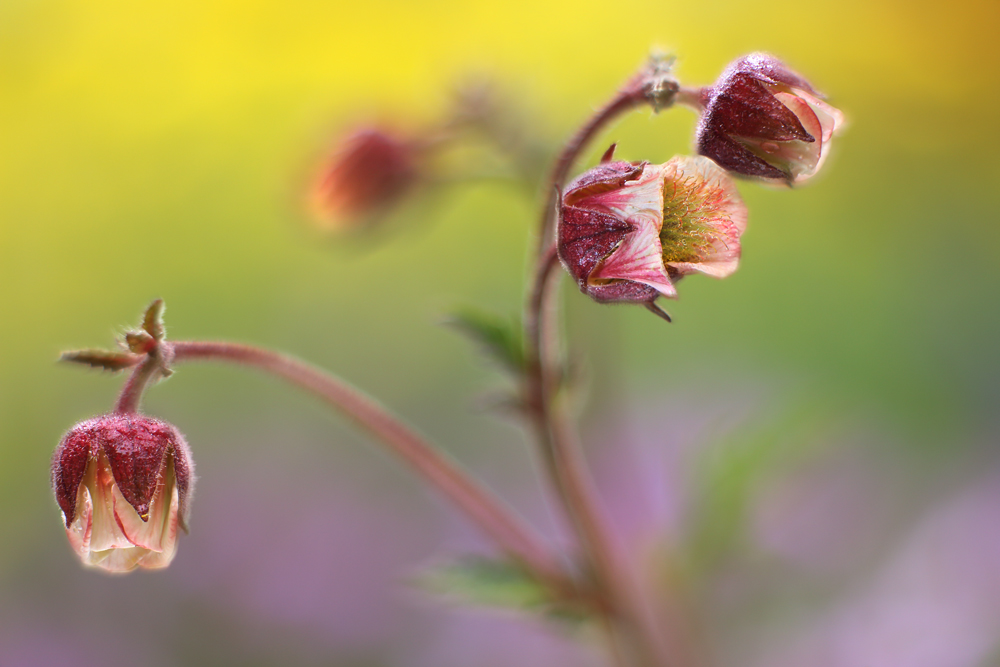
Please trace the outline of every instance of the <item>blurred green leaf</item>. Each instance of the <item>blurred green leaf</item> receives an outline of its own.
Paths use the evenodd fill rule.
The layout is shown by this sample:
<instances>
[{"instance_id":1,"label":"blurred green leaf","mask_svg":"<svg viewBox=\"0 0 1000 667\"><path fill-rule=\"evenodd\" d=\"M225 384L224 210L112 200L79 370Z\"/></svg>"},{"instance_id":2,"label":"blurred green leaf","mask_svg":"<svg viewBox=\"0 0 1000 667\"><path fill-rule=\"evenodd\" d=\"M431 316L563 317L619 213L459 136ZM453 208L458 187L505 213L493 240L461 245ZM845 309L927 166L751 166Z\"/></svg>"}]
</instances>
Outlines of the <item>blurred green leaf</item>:
<instances>
[{"instance_id":1,"label":"blurred green leaf","mask_svg":"<svg viewBox=\"0 0 1000 667\"><path fill-rule=\"evenodd\" d=\"M462 309L451 316L445 323L465 334L479 345L487 355L497 361L507 370L519 376L523 371L525 364L525 354L519 318L513 316L509 321L497 316L472 309Z\"/></svg>"},{"instance_id":2,"label":"blurred green leaf","mask_svg":"<svg viewBox=\"0 0 1000 667\"><path fill-rule=\"evenodd\" d=\"M550 603L547 591L520 567L512 562L481 557L465 557L458 560L438 565L418 575L415 581L417 586L431 593L456 599L467 604L525 609L536 609Z\"/></svg>"},{"instance_id":3,"label":"blurred green leaf","mask_svg":"<svg viewBox=\"0 0 1000 667\"><path fill-rule=\"evenodd\" d=\"M588 619L588 609L574 600L553 598L549 591L513 562L475 556L466 556L428 569L415 578L415 584L425 591L469 605L504 608L544 614L549 617L571 625L578 625Z\"/></svg>"},{"instance_id":4,"label":"blurred green leaf","mask_svg":"<svg viewBox=\"0 0 1000 667\"><path fill-rule=\"evenodd\" d=\"M163 299L155 299L148 307L144 315L142 329L152 337L156 341L162 341L165 335L165 329L163 321L163 313L165 309L165 305Z\"/></svg>"},{"instance_id":5,"label":"blurred green leaf","mask_svg":"<svg viewBox=\"0 0 1000 667\"><path fill-rule=\"evenodd\" d=\"M60 361L84 364L93 367L114 372L119 372L138 363L140 357L127 352L121 352L92 349L66 352L60 356Z\"/></svg>"}]
</instances>

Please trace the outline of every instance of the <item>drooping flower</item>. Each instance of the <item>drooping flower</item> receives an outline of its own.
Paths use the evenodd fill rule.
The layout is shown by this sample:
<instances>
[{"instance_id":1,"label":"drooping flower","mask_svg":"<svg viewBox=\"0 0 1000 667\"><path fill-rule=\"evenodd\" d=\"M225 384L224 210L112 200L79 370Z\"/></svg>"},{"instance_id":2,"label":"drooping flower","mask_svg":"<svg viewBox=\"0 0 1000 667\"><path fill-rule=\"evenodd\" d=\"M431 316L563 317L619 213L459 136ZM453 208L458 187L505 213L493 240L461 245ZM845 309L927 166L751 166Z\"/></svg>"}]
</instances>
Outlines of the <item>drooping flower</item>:
<instances>
[{"instance_id":1,"label":"drooping flower","mask_svg":"<svg viewBox=\"0 0 1000 667\"><path fill-rule=\"evenodd\" d=\"M657 296L676 298L675 282L686 274L701 273L722 279L736 270L740 254L740 238L746 226L746 208L726 173L708 158L679 156L661 165L615 161L605 162L579 176L564 190L558 232L558 251L561 260L582 291L600 302L639 302L651 307Z\"/></svg>"},{"instance_id":2,"label":"drooping flower","mask_svg":"<svg viewBox=\"0 0 1000 667\"><path fill-rule=\"evenodd\" d=\"M388 130L368 127L347 136L323 169L312 193L312 208L319 224L326 229L334 231L360 227L384 214L410 191L418 180L419 152L415 141Z\"/></svg>"},{"instance_id":3,"label":"drooping flower","mask_svg":"<svg viewBox=\"0 0 1000 667\"><path fill-rule=\"evenodd\" d=\"M844 123L843 113L825 102L807 81L768 53L753 53L734 62L726 69L714 86L704 89L702 98L705 108L698 125L697 140L698 151L731 172L755 178L782 180L790 184L806 180L818 171L827 157L832 136Z\"/></svg>"},{"instance_id":4,"label":"drooping flower","mask_svg":"<svg viewBox=\"0 0 1000 667\"><path fill-rule=\"evenodd\" d=\"M70 543L84 565L103 569L110 572L127 572L139 567L150 569L166 567L175 555L179 528L186 530L188 508L193 488L193 465L187 443L175 427L159 420L135 414L111 414L87 420L75 426L65 435L54 453L52 465L52 482L57 501L62 511Z\"/></svg>"}]
</instances>

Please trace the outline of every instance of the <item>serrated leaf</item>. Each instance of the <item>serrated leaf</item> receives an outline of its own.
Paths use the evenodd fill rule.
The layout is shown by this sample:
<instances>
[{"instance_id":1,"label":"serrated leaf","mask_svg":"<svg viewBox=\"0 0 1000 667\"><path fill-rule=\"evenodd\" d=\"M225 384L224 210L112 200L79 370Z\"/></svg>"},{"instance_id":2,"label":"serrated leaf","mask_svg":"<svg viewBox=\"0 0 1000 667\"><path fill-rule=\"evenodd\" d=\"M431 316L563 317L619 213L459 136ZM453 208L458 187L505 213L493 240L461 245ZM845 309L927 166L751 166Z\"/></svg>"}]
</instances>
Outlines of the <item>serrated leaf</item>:
<instances>
[{"instance_id":1,"label":"serrated leaf","mask_svg":"<svg viewBox=\"0 0 1000 667\"><path fill-rule=\"evenodd\" d=\"M118 372L135 365L141 360L140 356L131 354L127 352L122 352L98 350L65 351L60 357L59 361L83 364L113 372Z\"/></svg>"},{"instance_id":2,"label":"serrated leaf","mask_svg":"<svg viewBox=\"0 0 1000 667\"><path fill-rule=\"evenodd\" d=\"M156 341L163 341L165 334L165 329L162 316L165 309L165 305L162 299L155 299L148 307L145 313L142 325L142 329L152 337Z\"/></svg>"},{"instance_id":3,"label":"serrated leaf","mask_svg":"<svg viewBox=\"0 0 1000 667\"><path fill-rule=\"evenodd\" d=\"M454 314L446 323L464 333L480 345L486 354L493 358L508 370L516 374L521 374L525 366L525 356L520 324L516 317L508 321L493 315L470 309L464 309Z\"/></svg>"}]
</instances>

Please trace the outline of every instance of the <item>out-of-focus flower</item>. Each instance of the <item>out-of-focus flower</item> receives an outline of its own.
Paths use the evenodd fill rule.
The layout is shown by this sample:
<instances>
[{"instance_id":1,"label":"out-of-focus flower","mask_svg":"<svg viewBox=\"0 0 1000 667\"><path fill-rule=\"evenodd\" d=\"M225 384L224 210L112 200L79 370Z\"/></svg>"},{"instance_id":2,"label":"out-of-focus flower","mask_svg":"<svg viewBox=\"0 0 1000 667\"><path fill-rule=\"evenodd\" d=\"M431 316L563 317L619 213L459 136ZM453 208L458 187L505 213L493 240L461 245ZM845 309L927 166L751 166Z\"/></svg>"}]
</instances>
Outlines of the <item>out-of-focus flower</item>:
<instances>
[{"instance_id":1,"label":"out-of-focus flower","mask_svg":"<svg viewBox=\"0 0 1000 667\"><path fill-rule=\"evenodd\" d=\"M845 120L841 112L823 101L809 83L774 57L764 53L754 53L733 62L723 73L715 85L703 91L702 98L705 108L697 129L698 152L710 158L729 171L746 176L768 179L781 179L790 184L804 181L818 171L829 152L829 141Z\"/></svg>"},{"instance_id":2,"label":"out-of-focus flower","mask_svg":"<svg viewBox=\"0 0 1000 667\"><path fill-rule=\"evenodd\" d=\"M600 302L638 302L650 305L659 296L676 297L675 281L686 274L701 273L719 278L726 277L736 270L740 254L740 237L746 227L746 208L728 175L707 158L678 156L661 165L615 161L601 164L578 177L564 190L558 232L558 251L561 260L583 292Z\"/></svg>"},{"instance_id":3,"label":"out-of-focus flower","mask_svg":"<svg viewBox=\"0 0 1000 667\"><path fill-rule=\"evenodd\" d=\"M416 142L383 129L370 128L357 131L347 136L333 156L328 160L312 193L312 209L319 224L328 230L337 231L358 228L378 218L407 194L418 181L419 148Z\"/></svg>"},{"instance_id":4,"label":"out-of-focus flower","mask_svg":"<svg viewBox=\"0 0 1000 667\"><path fill-rule=\"evenodd\" d=\"M52 482L58 503L62 511L70 543L84 564L113 572L126 572L138 568L165 568L175 556L178 528L186 529L187 512L193 487L193 465L188 446L179 432L171 424L136 414L113 414L95 418L76 425L64 437L55 451L52 466Z\"/></svg>"}]
</instances>

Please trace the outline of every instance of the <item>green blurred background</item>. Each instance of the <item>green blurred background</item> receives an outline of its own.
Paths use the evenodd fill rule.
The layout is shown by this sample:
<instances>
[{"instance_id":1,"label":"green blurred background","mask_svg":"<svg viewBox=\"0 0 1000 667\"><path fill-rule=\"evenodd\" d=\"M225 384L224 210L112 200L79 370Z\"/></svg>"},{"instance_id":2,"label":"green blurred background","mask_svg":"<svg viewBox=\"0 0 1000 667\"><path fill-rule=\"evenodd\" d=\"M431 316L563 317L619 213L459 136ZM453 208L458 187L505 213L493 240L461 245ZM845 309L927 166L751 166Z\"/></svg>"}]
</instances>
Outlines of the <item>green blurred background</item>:
<instances>
[{"instance_id":1,"label":"green blurred background","mask_svg":"<svg viewBox=\"0 0 1000 667\"><path fill-rule=\"evenodd\" d=\"M92 664L102 652L77 638L130 632L145 664L464 664L447 646L491 636L490 624L464 630L460 613L434 621L435 650L420 632L398 630L436 613L391 592L363 631L344 630L344 639L316 640L323 600L276 620L224 602L234 589L186 588L179 574L202 572L196 542L218 540L218 567L256 576L245 564L259 553L206 531L213 515L262 540L286 515L277 511L269 523L220 491L228 488L310 514L309 503L340 497L388 522L368 524L379 550L400 551L379 569L386 582L441 548L436 538L415 548L391 529L420 533L424 521L447 545L479 544L473 532L339 420L274 383L233 369L187 367L149 393L145 408L186 432L201 470L192 534L182 539L175 569L111 580L80 569L68 550L48 484L48 457L72 423L111 408L120 379L53 363L61 349L107 345L155 296L166 299L169 336L178 339L233 339L283 349L335 371L382 399L514 499L539 496L529 450L518 430L483 413L473 397L502 383L440 319L455 306L473 304L504 314L517 313L537 198L490 182L452 190L401 212L376 243L323 239L298 206L313 169L341 129L371 116L416 125L440 114L456 81L485 73L497 79L555 146L657 46L678 54L677 75L686 84L710 84L730 60L753 50L768 50L811 79L850 121L819 178L793 192L740 184L751 213L740 271L728 280L686 279L669 327L639 308L598 306L565 289L569 337L589 377L589 409L594 457L609 457L618 408L641 405L655 437L671 438L676 404L710 413L696 439L709 452L690 468L699 520L679 568L700 571L732 549L756 482L818 447L836 451L845 440L880 452L866 468L878 478L903 470L901 486L926 492L884 491L907 507L962 487L996 465L1000 384L1000 122L1000 56L991 41L1000 22L1000 4L990 0L945 3L859 0L838 3L640 2L187 2L2 0L0 15L0 492L0 664ZM624 158L660 161L689 150L696 116L682 108L664 114L634 113L607 133ZM536 636L521 664L556 664ZM361 608L368 591L357 586L329 603ZM312 529L337 549L336 528L320 516ZM288 544L290 568L316 547ZM56 635L78 649L43 649ZM159 606L157 629L138 620ZM289 493L267 491L271 478L284 480ZM515 501L529 515L534 501Z\"/></svg>"}]
</instances>

